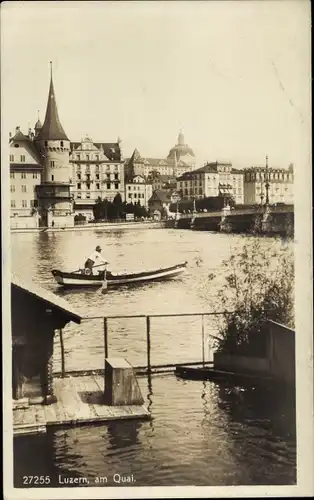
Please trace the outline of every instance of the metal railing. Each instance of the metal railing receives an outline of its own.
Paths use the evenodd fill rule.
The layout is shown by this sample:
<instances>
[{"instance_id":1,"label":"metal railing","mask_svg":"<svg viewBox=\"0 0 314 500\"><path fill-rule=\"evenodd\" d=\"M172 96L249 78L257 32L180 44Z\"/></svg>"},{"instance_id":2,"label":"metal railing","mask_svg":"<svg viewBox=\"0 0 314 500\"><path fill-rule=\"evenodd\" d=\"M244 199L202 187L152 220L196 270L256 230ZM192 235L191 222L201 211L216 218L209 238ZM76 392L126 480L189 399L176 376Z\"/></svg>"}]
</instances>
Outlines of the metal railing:
<instances>
[{"instance_id":1,"label":"metal railing","mask_svg":"<svg viewBox=\"0 0 314 500\"><path fill-rule=\"evenodd\" d=\"M83 322L95 320L103 320L103 336L104 358L108 358L110 354L109 343L109 325L111 320L130 319L140 319L144 320L145 328L146 360L145 365L138 365L133 368L138 372L150 375L152 371L160 371L173 370L175 366L194 365L204 365L212 364L212 361L205 361L205 336L218 340L221 337L205 331L205 318L212 316L226 316L232 312L192 312L190 313L151 314L123 315L90 316L83 318ZM152 338L151 327L151 320L154 318L182 318L195 317L201 318L201 329L200 342L202 355L202 359L197 361L176 362L166 363L152 364L151 357L152 349L151 342ZM80 372L77 370L66 371L65 365L64 342L61 330L60 332L61 364L61 376L64 377L66 373L71 374ZM86 373L90 371L94 373L103 370L97 369L92 370L80 370Z\"/></svg>"}]
</instances>

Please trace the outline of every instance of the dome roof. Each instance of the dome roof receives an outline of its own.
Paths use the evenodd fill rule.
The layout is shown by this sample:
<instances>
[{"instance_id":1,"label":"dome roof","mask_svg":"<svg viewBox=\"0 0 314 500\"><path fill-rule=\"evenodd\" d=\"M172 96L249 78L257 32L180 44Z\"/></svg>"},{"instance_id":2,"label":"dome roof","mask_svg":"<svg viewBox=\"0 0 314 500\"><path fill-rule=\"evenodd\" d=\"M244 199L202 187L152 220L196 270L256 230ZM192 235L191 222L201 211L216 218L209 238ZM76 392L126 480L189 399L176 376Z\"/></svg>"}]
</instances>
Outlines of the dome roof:
<instances>
[{"instance_id":1,"label":"dome roof","mask_svg":"<svg viewBox=\"0 0 314 500\"><path fill-rule=\"evenodd\" d=\"M42 124L40 120L38 119L35 125L34 129L37 130L41 129L42 128Z\"/></svg>"},{"instance_id":2,"label":"dome roof","mask_svg":"<svg viewBox=\"0 0 314 500\"><path fill-rule=\"evenodd\" d=\"M186 144L184 139L184 135L182 131L181 130L178 136L178 142L174 147L170 149L168 156L168 158L177 158L177 160L184 156L189 155L194 157L195 155L192 149Z\"/></svg>"}]
</instances>

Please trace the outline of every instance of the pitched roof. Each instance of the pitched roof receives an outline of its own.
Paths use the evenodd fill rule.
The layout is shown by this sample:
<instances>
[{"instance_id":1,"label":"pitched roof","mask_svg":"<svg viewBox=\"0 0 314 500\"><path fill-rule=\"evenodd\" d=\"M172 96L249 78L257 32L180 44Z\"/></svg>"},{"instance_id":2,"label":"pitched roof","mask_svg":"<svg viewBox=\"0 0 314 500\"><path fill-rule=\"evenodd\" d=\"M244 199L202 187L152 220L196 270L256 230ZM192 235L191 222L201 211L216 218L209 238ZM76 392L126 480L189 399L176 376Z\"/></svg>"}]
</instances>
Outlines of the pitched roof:
<instances>
[{"instance_id":1,"label":"pitched roof","mask_svg":"<svg viewBox=\"0 0 314 500\"><path fill-rule=\"evenodd\" d=\"M67 314L70 319L76 323L80 323L82 318L80 314L65 300L63 298L59 297L53 293L46 290L40 286L31 282L24 278L12 272L11 275L11 286L15 287L26 292L28 294L58 309Z\"/></svg>"},{"instance_id":2,"label":"pitched roof","mask_svg":"<svg viewBox=\"0 0 314 500\"><path fill-rule=\"evenodd\" d=\"M39 153L33 141L27 136L22 133L19 127L18 128L17 126L15 135L10 139L10 146L14 143L25 143L27 149L31 152L33 156L39 164L41 162L40 158Z\"/></svg>"},{"instance_id":3,"label":"pitched roof","mask_svg":"<svg viewBox=\"0 0 314 500\"><path fill-rule=\"evenodd\" d=\"M93 145L97 147L98 151L102 149L105 155L108 159L110 161L116 162L120 162L121 160L121 152L119 143L111 143L97 142L93 142ZM72 152L81 146L82 142L71 142L70 146L71 148L71 152Z\"/></svg>"},{"instance_id":4,"label":"pitched roof","mask_svg":"<svg viewBox=\"0 0 314 500\"><path fill-rule=\"evenodd\" d=\"M170 190L155 190L152 195L152 196L149 201L159 200L162 202L170 202L171 200L171 193L168 191Z\"/></svg>"},{"instance_id":5,"label":"pitched roof","mask_svg":"<svg viewBox=\"0 0 314 500\"><path fill-rule=\"evenodd\" d=\"M39 132L37 140L69 140L61 124L58 113L52 76L51 77L49 92L47 105L45 118L44 123L42 127Z\"/></svg>"},{"instance_id":6,"label":"pitched roof","mask_svg":"<svg viewBox=\"0 0 314 500\"><path fill-rule=\"evenodd\" d=\"M155 182L160 182L167 183L172 182L176 180L176 177L171 175L163 175L161 174L153 180L153 184Z\"/></svg>"}]
</instances>

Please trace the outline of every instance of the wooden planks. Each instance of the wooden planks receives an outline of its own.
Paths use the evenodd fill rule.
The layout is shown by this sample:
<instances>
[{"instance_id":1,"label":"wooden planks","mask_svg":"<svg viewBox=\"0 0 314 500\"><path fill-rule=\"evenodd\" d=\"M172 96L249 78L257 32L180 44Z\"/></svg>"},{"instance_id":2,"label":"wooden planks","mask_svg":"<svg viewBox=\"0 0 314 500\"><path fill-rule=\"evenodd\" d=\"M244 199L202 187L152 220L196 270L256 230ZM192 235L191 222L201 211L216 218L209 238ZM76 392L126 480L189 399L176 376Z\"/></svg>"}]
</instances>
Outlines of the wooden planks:
<instances>
[{"instance_id":1,"label":"wooden planks","mask_svg":"<svg viewBox=\"0 0 314 500\"><path fill-rule=\"evenodd\" d=\"M74 425L103 422L117 420L135 418L149 418L150 414L144 407L139 405L113 406L104 405L104 397L103 388L104 380L102 376L90 375L88 376L83 376L55 379L54 383L57 402L50 405L34 404L25 409L15 409L13 412L13 422L14 436L33 433L45 432L47 427L53 426Z\"/></svg>"}]
</instances>

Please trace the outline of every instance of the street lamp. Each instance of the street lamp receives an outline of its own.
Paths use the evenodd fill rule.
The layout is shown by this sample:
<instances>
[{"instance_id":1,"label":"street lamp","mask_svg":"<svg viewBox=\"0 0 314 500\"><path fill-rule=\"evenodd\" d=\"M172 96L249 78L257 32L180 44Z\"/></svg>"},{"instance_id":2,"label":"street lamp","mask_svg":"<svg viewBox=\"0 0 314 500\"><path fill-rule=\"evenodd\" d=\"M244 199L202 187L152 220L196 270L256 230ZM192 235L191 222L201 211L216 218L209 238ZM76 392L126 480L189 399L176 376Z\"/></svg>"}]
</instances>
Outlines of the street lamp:
<instances>
[{"instance_id":1,"label":"street lamp","mask_svg":"<svg viewBox=\"0 0 314 500\"><path fill-rule=\"evenodd\" d=\"M265 205L268 206L269 204L269 185L270 187L269 180L268 162L268 156L266 156L266 160L265 177L265 186L266 194Z\"/></svg>"}]
</instances>

